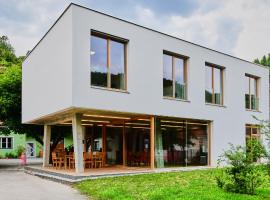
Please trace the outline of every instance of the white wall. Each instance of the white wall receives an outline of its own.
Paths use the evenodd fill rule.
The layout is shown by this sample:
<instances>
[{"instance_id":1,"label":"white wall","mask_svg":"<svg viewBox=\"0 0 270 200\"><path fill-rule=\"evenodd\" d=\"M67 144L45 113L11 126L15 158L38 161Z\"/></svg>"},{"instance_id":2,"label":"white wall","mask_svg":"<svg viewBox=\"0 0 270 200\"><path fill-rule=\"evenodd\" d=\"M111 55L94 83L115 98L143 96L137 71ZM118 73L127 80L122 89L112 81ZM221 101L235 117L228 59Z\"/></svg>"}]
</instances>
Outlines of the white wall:
<instances>
[{"instance_id":1,"label":"white wall","mask_svg":"<svg viewBox=\"0 0 270 200\"><path fill-rule=\"evenodd\" d=\"M228 147L228 143L240 144L244 144L245 140L245 124L249 123L253 124L257 122L253 119L252 114L262 119L268 119L269 114L268 109L268 101L269 97L268 92L268 70L259 66L181 41L113 18L78 7L74 6L73 15L73 44L75 44L73 50L73 70L76 74L73 73L73 105L78 107L127 112L179 117L197 119L213 120L212 143L212 160L215 162L222 151ZM127 75L128 79L127 88L129 94L90 88L90 31L91 29L121 37L129 40L128 47L128 60ZM188 69L188 100L191 102L185 102L163 99L163 81L162 77L163 69L163 49L190 57ZM205 88L205 74L204 70L206 61L226 67L225 72L225 107L205 105L205 98L204 94ZM253 74L261 78L261 97L260 112L254 112L246 111L245 106L245 95L244 91L245 85L245 73Z\"/></svg>"},{"instance_id":2,"label":"white wall","mask_svg":"<svg viewBox=\"0 0 270 200\"><path fill-rule=\"evenodd\" d=\"M37 46L26 59L23 63L22 106L22 122L24 123L63 109L71 106L72 102L71 90L72 84L71 74L72 72L72 9L69 9L57 23L49 32L46 36Z\"/></svg>"},{"instance_id":3,"label":"white wall","mask_svg":"<svg viewBox=\"0 0 270 200\"><path fill-rule=\"evenodd\" d=\"M251 117L254 115L262 119L268 119L269 113L268 109L269 99L268 89L269 85L268 69L228 56L137 26L73 5L69 10L24 63L23 92L23 122L72 106L85 108L146 114L152 115L171 116L183 118L213 120L211 146L212 150L211 159L214 164L221 152L228 147L228 143L245 144L245 123L253 124L258 123ZM121 37L129 40L128 46L127 87L128 93L117 92L91 88L90 83L90 33L91 29ZM163 99L163 49L190 57L188 69L188 102ZM226 67L225 72L225 107L206 105L204 96L205 88L205 61ZM260 105L260 112L245 111L245 101L244 84L245 72L260 77L261 86Z\"/></svg>"}]
</instances>

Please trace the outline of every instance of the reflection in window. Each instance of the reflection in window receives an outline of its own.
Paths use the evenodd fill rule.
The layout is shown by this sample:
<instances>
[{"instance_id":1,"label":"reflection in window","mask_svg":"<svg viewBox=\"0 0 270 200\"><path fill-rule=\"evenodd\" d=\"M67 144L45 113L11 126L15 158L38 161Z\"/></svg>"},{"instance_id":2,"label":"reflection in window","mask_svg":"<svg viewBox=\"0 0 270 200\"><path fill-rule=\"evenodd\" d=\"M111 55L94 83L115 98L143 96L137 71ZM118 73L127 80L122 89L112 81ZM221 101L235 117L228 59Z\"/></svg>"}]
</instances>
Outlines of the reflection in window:
<instances>
[{"instance_id":1,"label":"reflection in window","mask_svg":"<svg viewBox=\"0 0 270 200\"><path fill-rule=\"evenodd\" d=\"M251 152L254 151L251 147L250 149L250 145L248 145L248 142L251 140L256 140L260 142L261 142L261 137L259 125L256 125L246 124L246 141L247 151ZM253 160L255 162L259 161L258 159L257 161L255 157Z\"/></svg>"},{"instance_id":2,"label":"reflection in window","mask_svg":"<svg viewBox=\"0 0 270 200\"><path fill-rule=\"evenodd\" d=\"M164 96L173 97L173 78L172 61L172 56L166 55L164 53L163 58L163 94Z\"/></svg>"},{"instance_id":3,"label":"reflection in window","mask_svg":"<svg viewBox=\"0 0 270 200\"><path fill-rule=\"evenodd\" d=\"M206 65L205 72L205 101L208 103L212 103L213 95L212 80L212 68L207 66Z\"/></svg>"},{"instance_id":4,"label":"reflection in window","mask_svg":"<svg viewBox=\"0 0 270 200\"><path fill-rule=\"evenodd\" d=\"M223 98L223 92L222 94L223 88L223 69L215 67L216 66L206 65L205 68L205 101L206 103L219 104L223 104L222 100Z\"/></svg>"},{"instance_id":5,"label":"reflection in window","mask_svg":"<svg viewBox=\"0 0 270 200\"><path fill-rule=\"evenodd\" d=\"M179 99L186 99L186 79L185 74L186 66L186 59L184 58L176 57L171 55L165 54L163 54L163 96L167 97L171 97Z\"/></svg>"},{"instance_id":6,"label":"reflection in window","mask_svg":"<svg viewBox=\"0 0 270 200\"><path fill-rule=\"evenodd\" d=\"M110 52L110 66L111 84L111 88L120 89L125 89L125 47L123 43L115 42L116 41L111 41L110 44L111 49Z\"/></svg>"},{"instance_id":7,"label":"reflection in window","mask_svg":"<svg viewBox=\"0 0 270 200\"><path fill-rule=\"evenodd\" d=\"M245 78L245 105L247 109L256 110L258 110L259 106L259 101L257 87L258 89L258 79L254 77L246 75Z\"/></svg>"},{"instance_id":8,"label":"reflection in window","mask_svg":"<svg viewBox=\"0 0 270 200\"><path fill-rule=\"evenodd\" d=\"M94 36L91 36L91 82L92 85L97 86L107 87L107 75L108 71L107 64L107 40L105 39Z\"/></svg>"},{"instance_id":9,"label":"reflection in window","mask_svg":"<svg viewBox=\"0 0 270 200\"><path fill-rule=\"evenodd\" d=\"M208 124L205 122L189 120L175 119L170 120L166 119L158 118L156 121L156 155L155 159L157 168L177 166L197 166L208 165Z\"/></svg>"},{"instance_id":10,"label":"reflection in window","mask_svg":"<svg viewBox=\"0 0 270 200\"><path fill-rule=\"evenodd\" d=\"M91 34L91 53L90 51L91 58L91 85L96 86L105 87L124 90L126 89L126 79L125 81L126 72L125 61L126 49L125 47L126 43L114 40L110 38L103 36L98 36Z\"/></svg>"}]
</instances>

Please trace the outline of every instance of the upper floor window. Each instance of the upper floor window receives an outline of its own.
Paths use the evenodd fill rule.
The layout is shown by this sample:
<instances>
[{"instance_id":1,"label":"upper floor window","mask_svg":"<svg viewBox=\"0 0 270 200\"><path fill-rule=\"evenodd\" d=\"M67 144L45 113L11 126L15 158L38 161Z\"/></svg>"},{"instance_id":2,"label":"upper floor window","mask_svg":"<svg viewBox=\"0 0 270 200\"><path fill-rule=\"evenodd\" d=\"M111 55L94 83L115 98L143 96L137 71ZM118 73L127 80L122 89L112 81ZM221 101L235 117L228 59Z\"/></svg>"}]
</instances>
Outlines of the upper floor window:
<instances>
[{"instance_id":1,"label":"upper floor window","mask_svg":"<svg viewBox=\"0 0 270 200\"><path fill-rule=\"evenodd\" d=\"M247 74L245 76L245 105L246 109L254 110L258 110L259 109L259 105L258 88L258 78Z\"/></svg>"},{"instance_id":2,"label":"upper floor window","mask_svg":"<svg viewBox=\"0 0 270 200\"><path fill-rule=\"evenodd\" d=\"M163 96L166 97L170 97L178 99L186 99L187 97L187 89L186 72L187 58L185 57L180 56L171 54L166 52L164 52L163 57Z\"/></svg>"},{"instance_id":3,"label":"upper floor window","mask_svg":"<svg viewBox=\"0 0 270 200\"><path fill-rule=\"evenodd\" d=\"M124 40L114 37L113 37L95 32L91 32L91 49L90 53L91 59L91 85L115 89L126 90L126 45L127 41L123 39Z\"/></svg>"},{"instance_id":4,"label":"upper floor window","mask_svg":"<svg viewBox=\"0 0 270 200\"><path fill-rule=\"evenodd\" d=\"M205 70L205 101L206 103L217 104L222 105L223 103L223 68L210 64L206 63Z\"/></svg>"},{"instance_id":5,"label":"upper floor window","mask_svg":"<svg viewBox=\"0 0 270 200\"><path fill-rule=\"evenodd\" d=\"M0 137L0 149L12 149L13 147L13 138L11 137Z\"/></svg>"}]
</instances>

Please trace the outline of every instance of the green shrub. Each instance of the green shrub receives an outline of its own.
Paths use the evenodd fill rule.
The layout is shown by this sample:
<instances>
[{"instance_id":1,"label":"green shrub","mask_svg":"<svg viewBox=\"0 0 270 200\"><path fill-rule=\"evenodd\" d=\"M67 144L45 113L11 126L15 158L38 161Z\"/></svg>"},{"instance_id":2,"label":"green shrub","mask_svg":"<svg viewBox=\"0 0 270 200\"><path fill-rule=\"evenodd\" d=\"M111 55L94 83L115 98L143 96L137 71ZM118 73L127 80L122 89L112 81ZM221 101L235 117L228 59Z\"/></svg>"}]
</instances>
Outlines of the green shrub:
<instances>
[{"instance_id":1,"label":"green shrub","mask_svg":"<svg viewBox=\"0 0 270 200\"><path fill-rule=\"evenodd\" d=\"M17 154L16 154L12 152L9 153L8 151L5 155L6 158L17 158L18 157Z\"/></svg>"},{"instance_id":2,"label":"green shrub","mask_svg":"<svg viewBox=\"0 0 270 200\"><path fill-rule=\"evenodd\" d=\"M238 193L251 194L255 194L255 190L266 180L267 175L264 166L257 165L257 161L261 158L265 156L265 150L261 143L254 139L250 139L248 142L246 147L239 146L235 146L231 145L230 149L222 155L219 160L219 164L224 162L229 166L221 169L216 177L216 181L218 186L226 191Z\"/></svg>"},{"instance_id":3,"label":"green shrub","mask_svg":"<svg viewBox=\"0 0 270 200\"><path fill-rule=\"evenodd\" d=\"M24 151L25 151L25 147L21 145L19 145L16 150L16 153L19 158Z\"/></svg>"}]
</instances>

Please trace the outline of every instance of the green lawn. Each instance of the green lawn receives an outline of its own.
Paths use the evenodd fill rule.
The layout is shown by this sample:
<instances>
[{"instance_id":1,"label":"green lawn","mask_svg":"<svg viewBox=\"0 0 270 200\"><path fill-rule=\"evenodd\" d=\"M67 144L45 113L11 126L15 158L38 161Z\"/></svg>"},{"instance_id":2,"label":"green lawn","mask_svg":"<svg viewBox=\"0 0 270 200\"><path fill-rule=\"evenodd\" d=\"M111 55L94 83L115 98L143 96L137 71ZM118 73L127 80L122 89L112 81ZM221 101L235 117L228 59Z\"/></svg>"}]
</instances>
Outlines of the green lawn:
<instances>
[{"instance_id":1,"label":"green lawn","mask_svg":"<svg viewBox=\"0 0 270 200\"><path fill-rule=\"evenodd\" d=\"M148 200L146 199L157 200L169 199L194 200L253 200L270 199L270 183L265 183L263 187L257 190L256 195L245 195L241 194L227 193L220 189L216 186L215 177L216 170L198 170L200 171L180 172L160 173L118 177L110 178L106 178L84 181L75 185L76 188L88 196L92 199L103 199L101 200L110 199L114 200L126 199L130 200L135 199Z\"/></svg>"}]
</instances>

